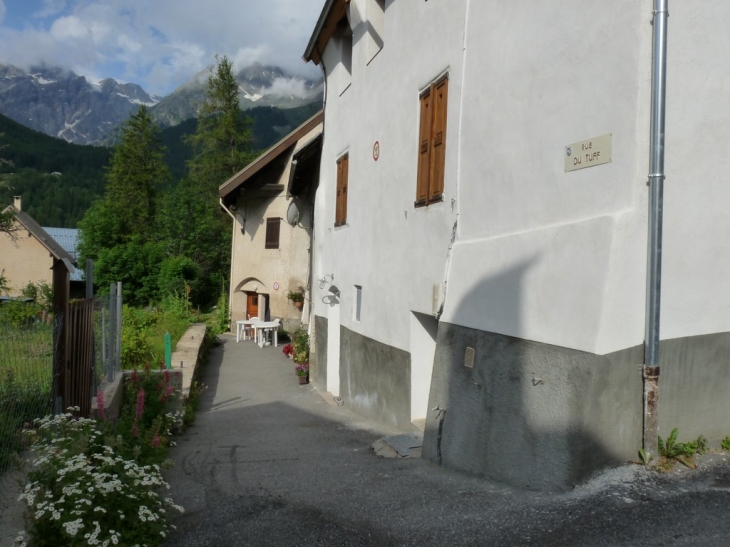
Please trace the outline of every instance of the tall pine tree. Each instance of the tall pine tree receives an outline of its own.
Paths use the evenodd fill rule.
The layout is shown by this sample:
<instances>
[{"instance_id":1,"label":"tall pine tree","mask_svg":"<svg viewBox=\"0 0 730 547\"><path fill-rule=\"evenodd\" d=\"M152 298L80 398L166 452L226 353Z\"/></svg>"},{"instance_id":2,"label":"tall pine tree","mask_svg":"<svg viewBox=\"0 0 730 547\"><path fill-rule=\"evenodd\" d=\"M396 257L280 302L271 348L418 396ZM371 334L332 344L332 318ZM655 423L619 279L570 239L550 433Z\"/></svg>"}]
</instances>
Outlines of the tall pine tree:
<instances>
[{"instance_id":1,"label":"tall pine tree","mask_svg":"<svg viewBox=\"0 0 730 547\"><path fill-rule=\"evenodd\" d=\"M82 261L89 257L96 260L95 279L102 288L113 282L121 281L125 284L129 302L140 304L145 304L156 298L158 289L157 273L164 257L162 245L158 241L156 219L158 189L169 181L169 173L164 157L159 128L154 124L146 107L142 105L123 126L119 145L115 148L107 172L107 184L104 196L94 202L79 224L81 231L81 241L79 248Z\"/></svg>"},{"instance_id":2,"label":"tall pine tree","mask_svg":"<svg viewBox=\"0 0 730 547\"><path fill-rule=\"evenodd\" d=\"M220 211L218 187L250 162L254 156L253 150L252 121L241 113L238 92L238 86L233 73L232 64L225 56L219 59L215 69L208 79L206 97L200 106L196 133L186 140L194 150L193 158L188 162L189 176L172 192L166 198L163 220L166 230L167 252L173 255L183 255L193 260L202 271L201 284L197 292L203 300L214 301L230 270L232 219Z\"/></svg>"}]
</instances>

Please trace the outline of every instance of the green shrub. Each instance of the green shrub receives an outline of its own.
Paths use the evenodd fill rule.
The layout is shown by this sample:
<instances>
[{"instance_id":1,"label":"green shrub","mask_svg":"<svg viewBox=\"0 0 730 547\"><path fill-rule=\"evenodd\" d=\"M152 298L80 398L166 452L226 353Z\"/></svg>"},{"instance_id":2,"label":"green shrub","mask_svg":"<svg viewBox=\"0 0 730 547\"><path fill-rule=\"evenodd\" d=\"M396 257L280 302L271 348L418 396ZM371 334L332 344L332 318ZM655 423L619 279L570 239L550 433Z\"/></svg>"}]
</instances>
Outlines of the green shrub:
<instances>
[{"instance_id":1,"label":"green shrub","mask_svg":"<svg viewBox=\"0 0 730 547\"><path fill-rule=\"evenodd\" d=\"M20 328L25 328L30 326L39 320L42 310L41 306L36 303L17 301L13 300L0 304L0 323L4 323L13 327Z\"/></svg>"},{"instance_id":2,"label":"green shrub","mask_svg":"<svg viewBox=\"0 0 730 547\"><path fill-rule=\"evenodd\" d=\"M175 294L186 294L186 286L196 287L196 280L201 276L201 269L195 262L184 256L176 256L165 259L160 266L158 281L159 287L162 295ZM192 297L197 296L193 294Z\"/></svg>"},{"instance_id":3,"label":"green shrub","mask_svg":"<svg viewBox=\"0 0 730 547\"><path fill-rule=\"evenodd\" d=\"M134 369L141 368L153 359L154 355L146 337L145 333L156 321L154 314L148 313L143 310L132 308L124 304L122 315L122 335L121 364L123 369Z\"/></svg>"}]
</instances>

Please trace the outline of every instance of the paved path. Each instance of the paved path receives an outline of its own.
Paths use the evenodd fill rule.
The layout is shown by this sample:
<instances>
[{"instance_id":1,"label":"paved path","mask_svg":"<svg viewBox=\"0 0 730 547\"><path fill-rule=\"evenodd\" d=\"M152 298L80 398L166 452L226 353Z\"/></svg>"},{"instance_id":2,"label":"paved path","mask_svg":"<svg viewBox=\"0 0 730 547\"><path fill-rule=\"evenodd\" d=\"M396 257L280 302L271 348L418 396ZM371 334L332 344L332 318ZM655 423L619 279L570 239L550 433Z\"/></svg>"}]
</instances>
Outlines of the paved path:
<instances>
[{"instance_id":1,"label":"paved path","mask_svg":"<svg viewBox=\"0 0 730 547\"><path fill-rule=\"evenodd\" d=\"M559 494L525 492L446 470L419 459L386 459L377 457L368 446L378 438L396 431L380 428L348 412L347 408L329 405L311 386L299 386L291 363L278 348L260 348L225 336L222 345L215 349L202 377L208 386L196 421L170 453L177 466L168 474L173 499L187 508L186 514L173 523L178 527L167 546L237 546L542 545L730 545L730 474L720 455L707 473L694 473L690 481L674 475L658 477L635 465L616 470L574 492Z\"/></svg>"}]
</instances>

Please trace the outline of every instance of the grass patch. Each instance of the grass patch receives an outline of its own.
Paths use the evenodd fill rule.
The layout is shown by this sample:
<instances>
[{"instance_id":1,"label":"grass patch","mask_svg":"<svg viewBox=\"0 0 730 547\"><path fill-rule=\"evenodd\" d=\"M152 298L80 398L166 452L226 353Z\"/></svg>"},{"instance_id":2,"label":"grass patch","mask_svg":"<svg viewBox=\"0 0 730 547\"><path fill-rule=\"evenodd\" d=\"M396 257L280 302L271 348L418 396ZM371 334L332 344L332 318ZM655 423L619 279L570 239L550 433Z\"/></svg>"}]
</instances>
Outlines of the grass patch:
<instances>
[{"instance_id":1,"label":"grass patch","mask_svg":"<svg viewBox=\"0 0 730 547\"><path fill-rule=\"evenodd\" d=\"M17 453L23 449L23 441L21 433L25 425L51 412L52 408L53 327L39 322L26 327L16 327L4 322L0 327L0 473L6 470L15 459Z\"/></svg>"}]
</instances>

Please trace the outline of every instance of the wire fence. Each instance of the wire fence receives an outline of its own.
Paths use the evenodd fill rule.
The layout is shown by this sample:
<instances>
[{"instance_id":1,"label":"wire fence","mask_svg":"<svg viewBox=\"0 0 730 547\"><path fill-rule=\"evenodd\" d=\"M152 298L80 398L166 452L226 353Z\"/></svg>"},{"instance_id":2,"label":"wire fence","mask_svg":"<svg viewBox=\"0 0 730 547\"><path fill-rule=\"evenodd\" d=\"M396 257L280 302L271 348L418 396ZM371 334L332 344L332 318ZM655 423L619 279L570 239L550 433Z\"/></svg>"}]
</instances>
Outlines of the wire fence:
<instances>
[{"instance_id":1,"label":"wire fence","mask_svg":"<svg viewBox=\"0 0 730 547\"><path fill-rule=\"evenodd\" d=\"M111 296L93 298L91 319L93 332L91 336L80 336L78 330L89 330L87 318L80 322L69 312L66 336L67 345L73 345L73 340L83 338L91 346L82 352L85 363L89 361L87 353L91 352L90 365L79 366L82 359L73 352L69 357L69 367L64 373L63 388L58 382L54 393L54 349L62 335L63 318L46 316L41 320L26 322L20 326L9 322L0 322L0 512L3 508L3 499L9 499L8 494L17 491L17 473L13 473L25 448L22 431L32 425L34 420L53 413L65 412L69 396L83 394L86 413L90 407L91 399L104 381L113 381L121 371L121 287L114 286Z\"/></svg>"},{"instance_id":2,"label":"wire fence","mask_svg":"<svg viewBox=\"0 0 730 547\"><path fill-rule=\"evenodd\" d=\"M22 430L32 424L34 419L50 414L53 409L53 356L54 340L58 339L60 330L54 322L35 322L20 326L5 322L0 324L0 493L15 486L12 482L12 475L5 472L11 469L24 448Z\"/></svg>"}]
</instances>

